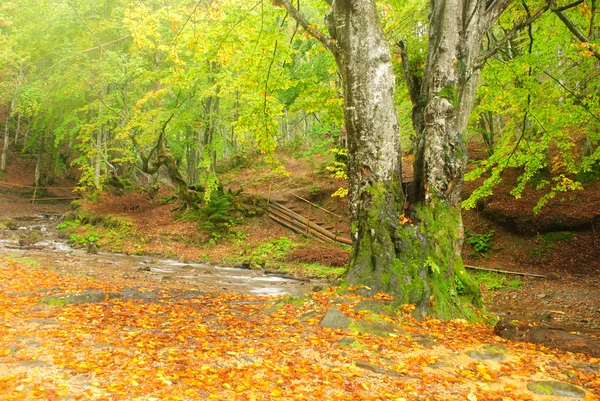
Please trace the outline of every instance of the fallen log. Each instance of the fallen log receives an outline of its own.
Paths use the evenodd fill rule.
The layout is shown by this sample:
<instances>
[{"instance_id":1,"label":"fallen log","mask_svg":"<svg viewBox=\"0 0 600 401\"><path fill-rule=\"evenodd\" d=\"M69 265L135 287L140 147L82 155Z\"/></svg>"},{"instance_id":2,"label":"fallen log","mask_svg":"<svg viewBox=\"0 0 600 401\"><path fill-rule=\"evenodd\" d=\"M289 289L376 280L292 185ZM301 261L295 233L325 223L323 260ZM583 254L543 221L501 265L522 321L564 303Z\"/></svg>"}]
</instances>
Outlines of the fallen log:
<instances>
[{"instance_id":1,"label":"fallen log","mask_svg":"<svg viewBox=\"0 0 600 401\"><path fill-rule=\"evenodd\" d=\"M468 265L464 265L465 268L469 268L470 269L486 271L497 272L505 274L509 274L526 276L542 278L546 278L546 276L537 274L522 272L517 272L498 269L486 268L476 266Z\"/></svg>"}]
</instances>

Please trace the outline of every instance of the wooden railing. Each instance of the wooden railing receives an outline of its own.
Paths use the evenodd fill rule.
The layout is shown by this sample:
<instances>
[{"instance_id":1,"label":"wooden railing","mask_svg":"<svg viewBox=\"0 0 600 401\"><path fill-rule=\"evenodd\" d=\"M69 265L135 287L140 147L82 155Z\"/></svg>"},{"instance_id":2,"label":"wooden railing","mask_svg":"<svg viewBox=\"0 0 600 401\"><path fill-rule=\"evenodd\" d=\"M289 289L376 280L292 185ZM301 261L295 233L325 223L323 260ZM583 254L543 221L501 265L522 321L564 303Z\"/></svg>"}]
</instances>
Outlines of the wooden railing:
<instances>
[{"instance_id":1,"label":"wooden railing","mask_svg":"<svg viewBox=\"0 0 600 401\"><path fill-rule=\"evenodd\" d=\"M268 212L271 219L283 226L293 231L306 236L312 236L321 240L331 242L337 242L349 245L352 245L352 240L339 235L339 221L342 217L288 190L271 183L269 187L268 200ZM300 200L308 205L308 211L306 217L282 205L276 201L271 199L272 187L276 187L285 192ZM313 208L317 208L326 214L331 216L335 222L333 227L333 232L321 225L324 224L316 221L312 215Z\"/></svg>"}]
</instances>

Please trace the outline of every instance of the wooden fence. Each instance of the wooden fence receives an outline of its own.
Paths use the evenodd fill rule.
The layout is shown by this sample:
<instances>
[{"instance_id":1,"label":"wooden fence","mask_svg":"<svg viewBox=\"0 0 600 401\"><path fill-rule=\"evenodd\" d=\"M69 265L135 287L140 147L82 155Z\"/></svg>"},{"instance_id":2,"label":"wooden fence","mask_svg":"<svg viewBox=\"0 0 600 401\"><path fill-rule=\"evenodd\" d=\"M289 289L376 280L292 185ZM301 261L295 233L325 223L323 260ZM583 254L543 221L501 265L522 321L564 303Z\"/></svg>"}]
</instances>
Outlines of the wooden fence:
<instances>
[{"instance_id":1,"label":"wooden fence","mask_svg":"<svg viewBox=\"0 0 600 401\"><path fill-rule=\"evenodd\" d=\"M270 218L279 224L297 233L307 236L311 236L327 242L337 242L349 245L352 245L352 240L339 235L338 225L339 221L342 217L328 210L323 208L292 192L284 189L273 184L269 186L268 203L268 214ZM272 185L277 187L303 202L308 204L308 211L306 217L274 200L271 199L272 189ZM335 222L333 227L325 227L325 223L314 220L312 213L314 207L333 217Z\"/></svg>"}]
</instances>

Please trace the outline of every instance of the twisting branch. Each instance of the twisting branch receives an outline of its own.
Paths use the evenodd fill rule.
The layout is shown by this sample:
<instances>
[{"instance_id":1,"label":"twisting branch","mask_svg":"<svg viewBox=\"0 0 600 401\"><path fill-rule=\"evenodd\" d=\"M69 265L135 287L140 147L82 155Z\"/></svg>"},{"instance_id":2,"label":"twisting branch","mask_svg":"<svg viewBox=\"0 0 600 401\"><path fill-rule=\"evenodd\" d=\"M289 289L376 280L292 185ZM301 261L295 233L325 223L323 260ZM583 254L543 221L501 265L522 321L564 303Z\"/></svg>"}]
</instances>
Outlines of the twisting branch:
<instances>
[{"instance_id":1,"label":"twisting branch","mask_svg":"<svg viewBox=\"0 0 600 401\"><path fill-rule=\"evenodd\" d=\"M275 5L283 6L288 12L300 25L306 31L312 36L324 45L330 51L335 54L337 51L337 46L334 40L320 31L312 24L307 20L307 18L294 7L289 0L273 0Z\"/></svg>"},{"instance_id":2,"label":"twisting branch","mask_svg":"<svg viewBox=\"0 0 600 401\"><path fill-rule=\"evenodd\" d=\"M524 27L529 26L538 19L549 9L549 5L545 5L533 14L529 16L524 20L515 24L511 30L492 48L485 53L479 57L475 68L481 68L486 60L493 56L510 40L516 36L518 32L522 30Z\"/></svg>"}]
</instances>

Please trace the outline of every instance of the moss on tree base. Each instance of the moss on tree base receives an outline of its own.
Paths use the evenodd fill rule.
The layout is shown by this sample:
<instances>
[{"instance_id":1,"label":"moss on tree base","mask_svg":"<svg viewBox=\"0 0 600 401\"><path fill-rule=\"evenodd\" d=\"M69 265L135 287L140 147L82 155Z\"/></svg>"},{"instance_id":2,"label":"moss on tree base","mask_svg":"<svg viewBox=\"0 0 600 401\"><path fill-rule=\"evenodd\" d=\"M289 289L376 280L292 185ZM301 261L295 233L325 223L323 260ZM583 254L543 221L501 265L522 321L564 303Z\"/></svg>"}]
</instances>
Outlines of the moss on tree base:
<instances>
[{"instance_id":1,"label":"moss on tree base","mask_svg":"<svg viewBox=\"0 0 600 401\"><path fill-rule=\"evenodd\" d=\"M384 292L394 296L394 305L416 304L415 313L419 316L430 316L442 319L462 318L472 321L485 319L480 290L476 283L465 270L460 254L460 243L462 239L462 226L460 210L441 201L434 201L412 207L410 213L411 222L402 224L397 211L402 209L395 205L386 186L382 184L369 188L372 201L370 207L364 214L355 228L355 244L349 269L344 280L344 286L359 286L362 295L371 296L379 292Z\"/></svg>"}]
</instances>

